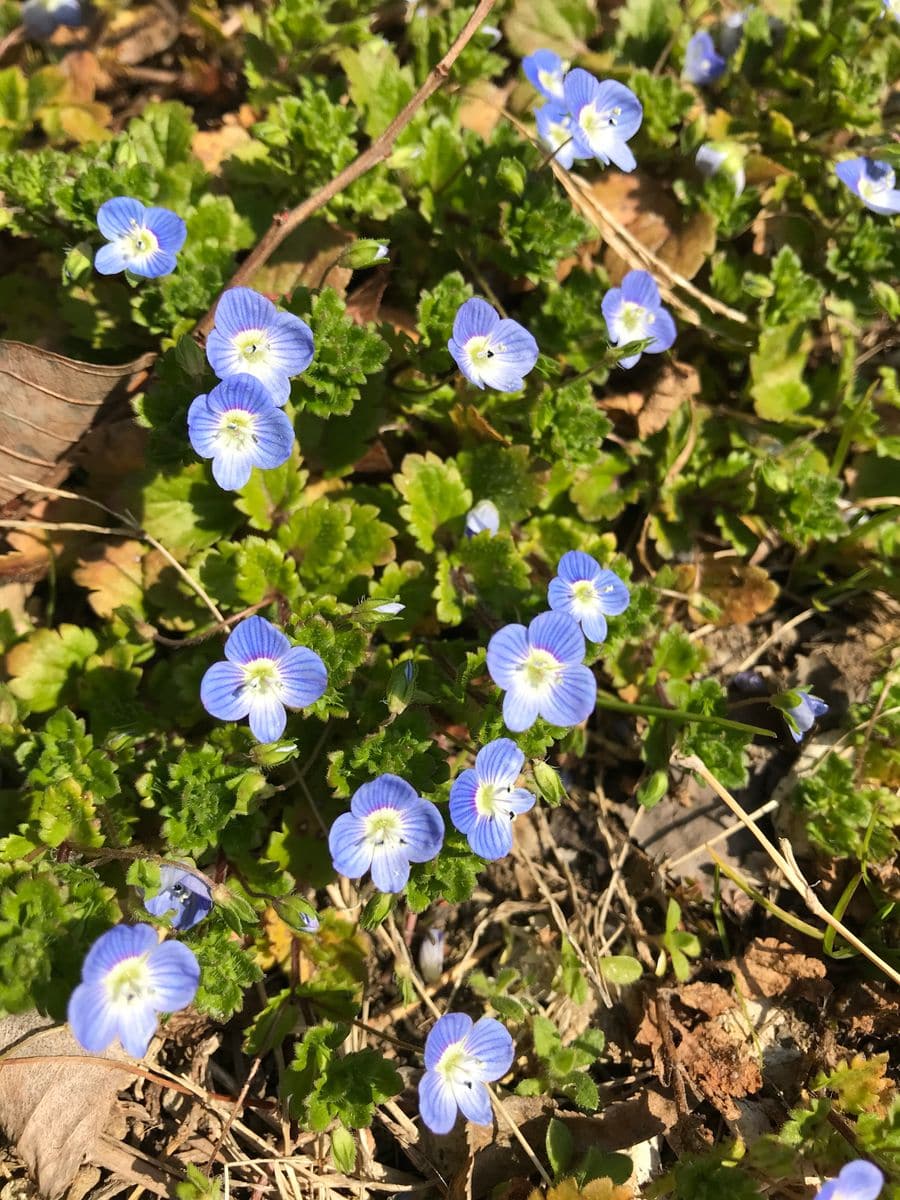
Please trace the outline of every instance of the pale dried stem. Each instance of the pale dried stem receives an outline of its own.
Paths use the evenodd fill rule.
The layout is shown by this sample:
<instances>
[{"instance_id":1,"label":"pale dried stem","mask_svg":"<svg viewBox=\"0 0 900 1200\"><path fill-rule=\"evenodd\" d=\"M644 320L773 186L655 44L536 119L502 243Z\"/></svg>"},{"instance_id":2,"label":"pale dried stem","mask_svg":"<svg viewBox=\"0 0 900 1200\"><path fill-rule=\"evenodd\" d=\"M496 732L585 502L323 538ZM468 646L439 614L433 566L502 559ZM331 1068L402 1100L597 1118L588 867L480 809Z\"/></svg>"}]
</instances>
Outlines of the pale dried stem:
<instances>
[{"instance_id":1,"label":"pale dried stem","mask_svg":"<svg viewBox=\"0 0 900 1200\"><path fill-rule=\"evenodd\" d=\"M419 110L443 84L456 60L490 12L497 0L479 0L477 6L443 59L432 69L422 86L375 141L361 154L320 190L290 211L276 215L264 236L232 276L226 288L245 285L289 235L346 188L371 169L388 158L397 139ZM205 336L213 326L217 299L195 328L195 336Z\"/></svg>"},{"instance_id":2,"label":"pale dried stem","mask_svg":"<svg viewBox=\"0 0 900 1200\"><path fill-rule=\"evenodd\" d=\"M867 959L896 984L900 986L900 974L854 934L824 906L800 870L789 842L785 839L780 839L780 851L771 841L729 792L709 770L698 756L679 756L674 760L682 767L699 775L729 808L743 825L750 831L778 868L788 883L797 893L810 911L833 929L839 936Z\"/></svg>"},{"instance_id":3,"label":"pale dried stem","mask_svg":"<svg viewBox=\"0 0 900 1200\"><path fill-rule=\"evenodd\" d=\"M798 614L777 628L754 649L735 669L735 674L739 673L748 669L761 659L769 647L779 642L785 635L817 614L817 609L807 609Z\"/></svg>"}]
</instances>

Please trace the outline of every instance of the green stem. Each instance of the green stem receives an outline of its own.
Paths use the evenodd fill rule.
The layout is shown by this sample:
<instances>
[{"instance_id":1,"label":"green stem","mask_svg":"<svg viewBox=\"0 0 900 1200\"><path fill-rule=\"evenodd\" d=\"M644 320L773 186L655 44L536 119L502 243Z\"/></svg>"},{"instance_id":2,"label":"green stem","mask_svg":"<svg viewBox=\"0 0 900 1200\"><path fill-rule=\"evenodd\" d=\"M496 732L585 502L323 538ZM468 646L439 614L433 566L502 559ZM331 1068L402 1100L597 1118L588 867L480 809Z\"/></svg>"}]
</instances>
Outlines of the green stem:
<instances>
[{"instance_id":1,"label":"green stem","mask_svg":"<svg viewBox=\"0 0 900 1200\"><path fill-rule=\"evenodd\" d=\"M693 722L746 733L756 736L775 737L775 733L770 730L712 715L689 712L685 710L671 709L660 706L627 703L604 692L598 692L597 707L626 714L650 716L687 723Z\"/></svg>"},{"instance_id":2,"label":"green stem","mask_svg":"<svg viewBox=\"0 0 900 1200\"><path fill-rule=\"evenodd\" d=\"M709 854L719 871L728 878L751 899L771 914L799 932L818 940L823 940L823 932L785 910L770 900L757 890L738 872L723 861L710 849Z\"/></svg>"}]
</instances>

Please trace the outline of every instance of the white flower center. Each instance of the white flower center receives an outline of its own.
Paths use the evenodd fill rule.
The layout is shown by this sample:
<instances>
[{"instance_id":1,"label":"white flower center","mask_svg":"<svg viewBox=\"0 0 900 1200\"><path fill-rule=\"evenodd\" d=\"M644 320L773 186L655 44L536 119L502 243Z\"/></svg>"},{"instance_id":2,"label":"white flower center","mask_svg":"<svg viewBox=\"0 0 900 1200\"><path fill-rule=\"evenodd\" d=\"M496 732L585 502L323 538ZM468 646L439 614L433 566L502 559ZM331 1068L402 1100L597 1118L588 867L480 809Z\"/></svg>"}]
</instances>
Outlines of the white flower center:
<instances>
[{"instance_id":1,"label":"white flower center","mask_svg":"<svg viewBox=\"0 0 900 1200\"><path fill-rule=\"evenodd\" d=\"M646 327L654 322L654 315L641 305L633 302L625 302L621 308L618 320L623 332L632 336L634 340L646 336Z\"/></svg>"},{"instance_id":2,"label":"white flower center","mask_svg":"<svg viewBox=\"0 0 900 1200\"><path fill-rule=\"evenodd\" d=\"M252 414L240 409L228 410L221 415L217 437L217 444L221 450L236 453L243 453L256 444L256 417Z\"/></svg>"},{"instance_id":3,"label":"white flower center","mask_svg":"<svg viewBox=\"0 0 900 1200\"><path fill-rule=\"evenodd\" d=\"M861 174L859 185L859 193L865 200L876 200L885 193L893 189L895 181L895 172L889 169L881 172L874 178L865 173Z\"/></svg>"},{"instance_id":4,"label":"white flower center","mask_svg":"<svg viewBox=\"0 0 900 1200\"><path fill-rule=\"evenodd\" d=\"M528 655L519 668L529 688L536 690L542 690L550 686L561 669L561 664L552 654L545 650L532 647Z\"/></svg>"},{"instance_id":5,"label":"white flower center","mask_svg":"<svg viewBox=\"0 0 900 1200\"><path fill-rule=\"evenodd\" d=\"M512 818L514 814L509 811L508 800L511 790L509 786L492 783L481 783L476 790L475 801L476 809L480 816L491 817L497 815Z\"/></svg>"},{"instance_id":6,"label":"white flower center","mask_svg":"<svg viewBox=\"0 0 900 1200\"><path fill-rule=\"evenodd\" d=\"M159 242L155 234L144 226L140 226L133 220L131 230L123 237L129 257L136 259L147 259L159 249Z\"/></svg>"},{"instance_id":7,"label":"white flower center","mask_svg":"<svg viewBox=\"0 0 900 1200\"><path fill-rule=\"evenodd\" d=\"M557 150L572 138L572 134L571 129L568 123L558 122L553 122L548 125L545 136L545 140L552 150Z\"/></svg>"},{"instance_id":8,"label":"white flower center","mask_svg":"<svg viewBox=\"0 0 900 1200\"><path fill-rule=\"evenodd\" d=\"M541 88L546 92L560 99L564 98L563 78L561 73L556 71L538 70L538 78Z\"/></svg>"},{"instance_id":9,"label":"white flower center","mask_svg":"<svg viewBox=\"0 0 900 1200\"><path fill-rule=\"evenodd\" d=\"M485 365L502 347L493 345L490 335L471 337L466 344L466 349L473 363Z\"/></svg>"},{"instance_id":10,"label":"white flower center","mask_svg":"<svg viewBox=\"0 0 900 1200\"><path fill-rule=\"evenodd\" d=\"M581 580L574 584L572 590L573 607L578 611L584 613L592 611L596 605L598 593L594 583L589 580Z\"/></svg>"},{"instance_id":11,"label":"white flower center","mask_svg":"<svg viewBox=\"0 0 900 1200\"><path fill-rule=\"evenodd\" d=\"M252 698L264 698L270 696L280 696L282 685L281 675L277 662L267 658L259 658L243 666L244 690L250 692Z\"/></svg>"},{"instance_id":12,"label":"white flower center","mask_svg":"<svg viewBox=\"0 0 900 1200\"><path fill-rule=\"evenodd\" d=\"M391 850L405 844L402 819L400 814L396 809L383 807L365 818L365 838L373 847L382 847Z\"/></svg>"},{"instance_id":13,"label":"white flower center","mask_svg":"<svg viewBox=\"0 0 900 1200\"><path fill-rule=\"evenodd\" d=\"M594 102L585 106L581 111L578 118L579 125L590 145L608 140L605 136L609 130L618 124L618 119L622 111L620 106L616 106L610 110L600 111Z\"/></svg>"},{"instance_id":14,"label":"white flower center","mask_svg":"<svg viewBox=\"0 0 900 1200\"><path fill-rule=\"evenodd\" d=\"M110 1002L114 1005L125 1007L144 1003L154 995L154 989L147 970L147 954L129 957L115 966L107 975L105 983Z\"/></svg>"},{"instance_id":15,"label":"white flower center","mask_svg":"<svg viewBox=\"0 0 900 1200\"><path fill-rule=\"evenodd\" d=\"M234 345L244 362L251 366L263 365L269 354L270 348L268 334L263 329L254 329L241 332L234 339Z\"/></svg>"},{"instance_id":16,"label":"white flower center","mask_svg":"<svg viewBox=\"0 0 900 1200\"><path fill-rule=\"evenodd\" d=\"M467 1052L459 1042L448 1047L444 1052L436 1065L435 1070L452 1086L466 1086L471 1087L473 1083L482 1082L483 1062Z\"/></svg>"}]
</instances>

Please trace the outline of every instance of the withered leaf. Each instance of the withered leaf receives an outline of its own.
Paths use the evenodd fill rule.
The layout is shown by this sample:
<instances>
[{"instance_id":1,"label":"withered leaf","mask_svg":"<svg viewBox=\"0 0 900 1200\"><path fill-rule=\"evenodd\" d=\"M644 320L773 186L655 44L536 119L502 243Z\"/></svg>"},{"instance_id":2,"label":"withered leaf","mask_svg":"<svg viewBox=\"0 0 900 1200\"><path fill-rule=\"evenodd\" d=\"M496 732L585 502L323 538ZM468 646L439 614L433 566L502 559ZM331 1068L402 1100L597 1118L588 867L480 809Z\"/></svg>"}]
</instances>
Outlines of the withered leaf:
<instances>
[{"instance_id":1,"label":"withered leaf","mask_svg":"<svg viewBox=\"0 0 900 1200\"><path fill-rule=\"evenodd\" d=\"M146 549L144 544L134 539L95 546L93 552L79 559L79 564L72 574L73 581L89 590L89 604L99 617L109 618L117 607L126 606L139 614L143 614L143 584L142 559Z\"/></svg>"},{"instance_id":2,"label":"withered leaf","mask_svg":"<svg viewBox=\"0 0 900 1200\"><path fill-rule=\"evenodd\" d=\"M312 220L306 223L289 236L255 274L250 282L253 288L274 298L290 295L298 285L316 289L327 284L344 297L352 274L351 268L339 265L337 261L345 248L354 240L351 234L325 222Z\"/></svg>"},{"instance_id":3,"label":"withered leaf","mask_svg":"<svg viewBox=\"0 0 900 1200\"><path fill-rule=\"evenodd\" d=\"M10 480L11 474L35 483L54 486L68 474L72 450L106 407L126 394L156 357L149 353L131 362L115 366L86 363L18 342L0 340L0 506L7 510L28 489Z\"/></svg>"},{"instance_id":4,"label":"withered leaf","mask_svg":"<svg viewBox=\"0 0 900 1200\"><path fill-rule=\"evenodd\" d=\"M5 1059L0 1072L0 1126L16 1147L43 1195L52 1199L67 1188L106 1125L117 1091L128 1083L129 1076L121 1070L88 1057L65 1026L55 1028L53 1022L33 1011L0 1019L0 1051ZM102 1057L114 1061L126 1058L119 1049L109 1049ZM46 1061L15 1064L15 1058L39 1056ZM84 1064L70 1060L56 1061L54 1056L84 1056Z\"/></svg>"},{"instance_id":5,"label":"withered leaf","mask_svg":"<svg viewBox=\"0 0 900 1200\"><path fill-rule=\"evenodd\" d=\"M718 559L706 556L697 563L679 565L676 569L679 588L686 592L698 592L713 602L722 611L714 623L720 627L746 624L769 610L779 594L778 586L762 567L743 563L736 559ZM701 613L692 609L692 617L701 621L705 619Z\"/></svg>"},{"instance_id":6,"label":"withered leaf","mask_svg":"<svg viewBox=\"0 0 900 1200\"><path fill-rule=\"evenodd\" d=\"M637 435L643 439L664 428L672 414L685 402L699 394L700 382L697 370L691 365L675 362L664 366L654 381L649 394L637 391L604 398L600 405L606 412L623 414L633 418Z\"/></svg>"}]
</instances>

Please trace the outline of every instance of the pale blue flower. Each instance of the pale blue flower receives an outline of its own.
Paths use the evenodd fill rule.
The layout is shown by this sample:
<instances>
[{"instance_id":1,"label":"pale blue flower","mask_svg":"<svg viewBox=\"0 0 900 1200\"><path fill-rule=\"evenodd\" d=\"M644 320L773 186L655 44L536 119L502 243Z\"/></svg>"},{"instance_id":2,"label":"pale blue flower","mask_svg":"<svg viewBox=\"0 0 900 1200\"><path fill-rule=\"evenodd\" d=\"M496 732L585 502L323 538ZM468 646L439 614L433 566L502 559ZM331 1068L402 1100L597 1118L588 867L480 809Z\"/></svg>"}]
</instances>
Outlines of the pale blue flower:
<instances>
[{"instance_id":1,"label":"pale blue flower","mask_svg":"<svg viewBox=\"0 0 900 1200\"><path fill-rule=\"evenodd\" d=\"M434 983L440 980L443 973L445 952L445 934L443 930L437 929L428 929L424 935L419 945L418 958L418 965L423 978L428 982Z\"/></svg>"},{"instance_id":2,"label":"pale blue flower","mask_svg":"<svg viewBox=\"0 0 900 1200\"><path fill-rule=\"evenodd\" d=\"M562 556L557 568L557 575L549 582L548 599L551 609L566 613L579 623L585 636L595 643L603 643L608 633L607 617L621 614L629 607L630 595L627 585L611 570L604 568L591 556L581 551L569 551Z\"/></svg>"},{"instance_id":3,"label":"pale blue flower","mask_svg":"<svg viewBox=\"0 0 900 1200\"><path fill-rule=\"evenodd\" d=\"M361 786L352 797L350 810L337 818L330 829L328 842L335 871L354 880L370 871L375 886L382 892L395 893L402 890L409 878L410 864L430 861L439 853L444 839L444 824L439 812L433 804L419 796L413 787L400 777L387 773Z\"/></svg>"},{"instance_id":4,"label":"pale blue flower","mask_svg":"<svg viewBox=\"0 0 900 1200\"><path fill-rule=\"evenodd\" d=\"M723 141L717 141L703 144L698 150L695 159L696 166L702 175L708 178L723 172L729 176L733 183L735 196L742 195L746 181L743 160L743 150L737 143Z\"/></svg>"},{"instance_id":5,"label":"pale blue flower","mask_svg":"<svg viewBox=\"0 0 900 1200\"><path fill-rule=\"evenodd\" d=\"M676 327L671 315L662 305L657 284L647 271L633 269L626 274L619 287L610 289L603 298L601 306L612 345L623 345L648 338L653 339L643 353L660 353L670 348L676 338ZM618 365L629 369L642 357L639 353L619 359Z\"/></svg>"},{"instance_id":6,"label":"pale blue flower","mask_svg":"<svg viewBox=\"0 0 900 1200\"><path fill-rule=\"evenodd\" d=\"M479 501L467 514L465 521L465 534L470 537L482 532L487 532L490 537L495 536L499 530L500 518L499 512L495 504L489 499Z\"/></svg>"},{"instance_id":7,"label":"pale blue flower","mask_svg":"<svg viewBox=\"0 0 900 1200\"><path fill-rule=\"evenodd\" d=\"M448 349L464 376L482 390L485 386L501 392L517 392L524 386L524 377L534 368L538 355L538 346L532 335L516 321L503 318L483 299L473 298L464 302L457 311L453 327L453 335L448 342Z\"/></svg>"},{"instance_id":8,"label":"pale blue flower","mask_svg":"<svg viewBox=\"0 0 900 1200\"><path fill-rule=\"evenodd\" d=\"M163 865L160 869L160 886L156 895L143 901L147 911L160 918L168 916L173 928L179 930L188 930L204 919L214 906L210 889L204 880L191 872L169 865Z\"/></svg>"},{"instance_id":9,"label":"pale blue flower","mask_svg":"<svg viewBox=\"0 0 900 1200\"><path fill-rule=\"evenodd\" d=\"M535 617L527 628L519 624L506 625L491 637L487 651L487 667L493 681L506 692L503 703L503 717L507 728L515 733L529 729L539 715L554 725L565 727L579 724L593 712L596 700L596 681L590 669L583 664L586 646L579 625L566 613L546 612Z\"/></svg>"},{"instance_id":10,"label":"pale blue flower","mask_svg":"<svg viewBox=\"0 0 900 1200\"><path fill-rule=\"evenodd\" d=\"M174 940L159 943L156 930L148 924L116 926L100 936L87 954L82 969L82 981L68 1001L68 1018L75 1040L89 1053L100 1054L118 1037L126 1052L139 1059L146 1053L156 1028L159 1013L178 1011L192 1002L199 984L200 970L196 957L188 947Z\"/></svg>"},{"instance_id":11,"label":"pale blue flower","mask_svg":"<svg viewBox=\"0 0 900 1200\"><path fill-rule=\"evenodd\" d=\"M863 203L870 210L881 215L892 215L900 213L900 189L896 189L896 179L894 170L887 162L866 157L859 157L839 162L834 168L839 178Z\"/></svg>"},{"instance_id":12,"label":"pale blue flower","mask_svg":"<svg viewBox=\"0 0 900 1200\"><path fill-rule=\"evenodd\" d=\"M814 1200L877 1200L884 1184L884 1175L878 1167L866 1160L860 1159L846 1164L835 1179L827 1181L817 1193Z\"/></svg>"},{"instance_id":13,"label":"pale blue flower","mask_svg":"<svg viewBox=\"0 0 900 1200\"><path fill-rule=\"evenodd\" d=\"M33 39L40 40L48 38L61 26L76 27L86 24L80 0L26 0L21 9L21 17L27 36Z\"/></svg>"},{"instance_id":14,"label":"pale blue flower","mask_svg":"<svg viewBox=\"0 0 900 1200\"><path fill-rule=\"evenodd\" d=\"M463 770L453 783L450 793L450 817L455 827L466 836L472 851L491 862L509 854L513 845L512 823L515 816L530 810L535 805L535 797L531 792L515 786L524 765L525 755L511 739L501 738L489 743L478 752L474 767Z\"/></svg>"},{"instance_id":15,"label":"pale blue flower","mask_svg":"<svg viewBox=\"0 0 900 1200\"><path fill-rule=\"evenodd\" d=\"M579 157L595 157L606 166L610 162L628 173L636 168L636 159L627 143L638 131L642 123L643 109L636 95L623 84L609 80L601 82L585 70L577 68L568 72L564 82L565 103L573 123L575 151Z\"/></svg>"},{"instance_id":16,"label":"pale blue flower","mask_svg":"<svg viewBox=\"0 0 900 1200\"><path fill-rule=\"evenodd\" d=\"M800 697L800 703L795 706L784 709L786 721L793 740L797 743L801 741L805 733L809 731L818 717L825 715L829 710L829 706L823 701L807 692L798 690L796 694Z\"/></svg>"},{"instance_id":17,"label":"pale blue flower","mask_svg":"<svg viewBox=\"0 0 900 1200\"><path fill-rule=\"evenodd\" d=\"M263 384L245 373L223 381L210 391L195 398L188 411L188 432L191 445L199 456L212 459L212 474L217 484L225 490L235 490L247 483L254 468L271 469L282 465L290 456L294 441L294 430L286 414L274 404L272 397Z\"/></svg>"},{"instance_id":18,"label":"pale blue flower","mask_svg":"<svg viewBox=\"0 0 900 1200\"><path fill-rule=\"evenodd\" d=\"M311 329L302 319L292 314L278 310L270 300L250 288L238 287L226 290L217 304L215 315L215 326L209 335L206 346L208 360L216 375L223 380L239 374L249 374L265 386L277 405L284 405L290 397L290 378L306 370L314 357L314 341Z\"/></svg>"},{"instance_id":19,"label":"pale blue flower","mask_svg":"<svg viewBox=\"0 0 900 1200\"><path fill-rule=\"evenodd\" d=\"M546 49L539 49L522 60L523 71L534 88L551 101L562 101L564 97L563 83L569 65L554 52Z\"/></svg>"},{"instance_id":20,"label":"pale blue flower","mask_svg":"<svg viewBox=\"0 0 900 1200\"><path fill-rule=\"evenodd\" d=\"M426 1070L419 1084L419 1104L422 1120L433 1133L446 1134L453 1128L459 1110L469 1121L488 1126L492 1121L492 1107L486 1084L501 1078L509 1071L515 1055L512 1037L500 1022L490 1017L483 1017L475 1024L468 1015L449 1013L439 1018L429 1033L424 1052Z\"/></svg>"},{"instance_id":21,"label":"pale blue flower","mask_svg":"<svg viewBox=\"0 0 900 1200\"><path fill-rule=\"evenodd\" d=\"M237 721L249 716L250 730L260 743L276 742L286 727L286 707L300 709L309 706L321 697L327 686L327 670L320 656L305 646L292 646L286 635L265 619L255 614L240 622L229 635L224 648L226 661L213 664L202 677L200 693L202 704L209 714L224 721Z\"/></svg>"},{"instance_id":22,"label":"pale blue flower","mask_svg":"<svg viewBox=\"0 0 900 1200\"><path fill-rule=\"evenodd\" d=\"M593 157L589 155L579 155L574 138L575 127L565 104L552 101L548 101L534 112L539 139L553 154L553 160L566 169L570 169L577 157Z\"/></svg>"},{"instance_id":23,"label":"pale blue flower","mask_svg":"<svg viewBox=\"0 0 900 1200\"><path fill-rule=\"evenodd\" d=\"M97 271L105 275L116 274L126 270L135 275L154 279L171 273L177 265L177 254L184 244L187 233L185 222L171 210L160 207L146 207L133 197L115 197L103 203L97 213L97 225L109 243L99 249L94 258L94 265Z\"/></svg>"},{"instance_id":24,"label":"pale blue flower","mask_svg":"<svg viewBox=\"0 0 900 1200\"><path fill-rule=\"evenodd\" d=\"M724 73L727 63L726 59L717 52L711 36L707 31L700 31L692 36L686 47L682 77L694 85L703 86L716 82Z\"/></svg>"}]
</instances>

